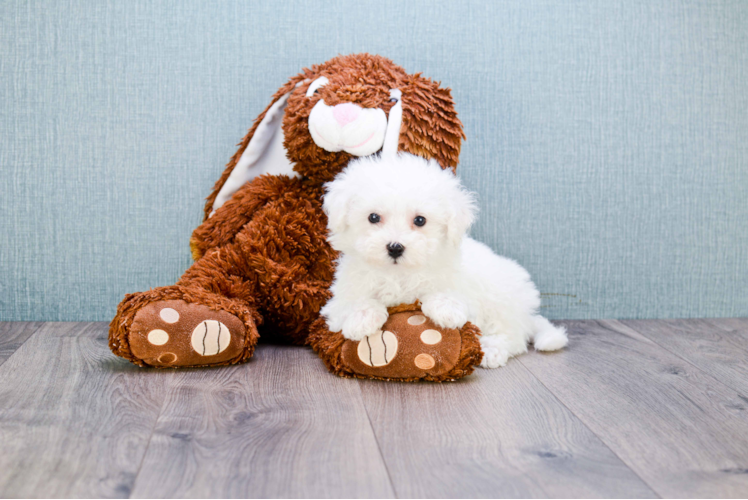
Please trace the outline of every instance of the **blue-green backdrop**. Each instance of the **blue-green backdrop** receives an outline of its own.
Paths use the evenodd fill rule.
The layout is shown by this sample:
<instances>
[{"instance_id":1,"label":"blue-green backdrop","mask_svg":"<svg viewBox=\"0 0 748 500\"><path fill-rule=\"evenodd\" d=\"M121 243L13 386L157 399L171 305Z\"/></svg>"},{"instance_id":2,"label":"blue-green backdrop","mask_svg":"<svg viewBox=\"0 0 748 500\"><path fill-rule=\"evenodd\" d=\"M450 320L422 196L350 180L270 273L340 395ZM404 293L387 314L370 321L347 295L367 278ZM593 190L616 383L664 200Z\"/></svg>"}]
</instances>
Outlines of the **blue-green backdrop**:
<instances>
[{"instance_id":1,"label":"blue-green backdrop","mask_svg":"<svg viewBox=\"0 0 748 500\"><path fill-rule=\"evenodd\" d=\"M342 53L366 51L388 56L411 72L419 71L451 87L467 134L460 171L466 184L480 193L482 215L472 234L528 267L544 295L544 311L550 318L747 316L748 308L748 2L741 0L674 1L472 0L262 2L182 0L0 1L0 320L109 320L123 294L173 283L190 264L188 238L200 220L203 200L249 125L281 83L304 67Z\"/></svg>"}]
</instances>

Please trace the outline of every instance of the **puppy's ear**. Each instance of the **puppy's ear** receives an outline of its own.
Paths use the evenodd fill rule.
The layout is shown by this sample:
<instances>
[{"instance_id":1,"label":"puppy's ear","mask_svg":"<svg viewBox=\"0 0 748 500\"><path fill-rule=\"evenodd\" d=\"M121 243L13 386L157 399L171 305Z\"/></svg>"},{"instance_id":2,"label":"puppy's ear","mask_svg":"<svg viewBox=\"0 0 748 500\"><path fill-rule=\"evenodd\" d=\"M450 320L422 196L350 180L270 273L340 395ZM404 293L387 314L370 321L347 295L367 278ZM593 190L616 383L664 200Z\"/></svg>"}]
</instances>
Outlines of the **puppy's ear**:
<instances>
[{"instance_id":1,"label":"puppy's ear","mask_svg":"<svg viewBox=\"0 0 748 500\"><path fill-rule=\"evenodd\" d=\"M460 185L458 180L455 179L454 189L450 190L446 204L449 208L450 212L447 221L447 236L449 241L456 246L459 245L474 221L477 213L477 205L474 194L468 191Z\"/></svg>"},{"instance_id":2,"label":"puppy's ear","mask_svg":"<svg viewBox=\"0 0 748 500\"><path fill-rule=\"evenodd\" d=\"M351 206L353 190L350 182L347 178L346 174L342 173L333 181L329 182L324 185L326 191L323 200L323 209L328 218L328 225L331 235L338 234L346 229L348 212Z\"/></svg>"}]
</instances>

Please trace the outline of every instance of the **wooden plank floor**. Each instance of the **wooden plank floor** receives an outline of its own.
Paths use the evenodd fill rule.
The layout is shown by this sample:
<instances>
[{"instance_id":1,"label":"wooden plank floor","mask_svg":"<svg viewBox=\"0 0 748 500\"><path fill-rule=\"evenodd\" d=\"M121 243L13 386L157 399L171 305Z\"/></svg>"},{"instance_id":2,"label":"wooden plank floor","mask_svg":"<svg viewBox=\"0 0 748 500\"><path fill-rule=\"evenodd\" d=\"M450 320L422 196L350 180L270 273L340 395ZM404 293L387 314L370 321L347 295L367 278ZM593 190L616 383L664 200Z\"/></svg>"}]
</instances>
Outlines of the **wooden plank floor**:
<instances>
[{"instance_id":1,"label":"wooden plank floor","mask_svg":"<svg viewBox=\"0 0 748 500\"><path fill-rule=\"evenodd\" d=\"M480 370L459 382L440 384L404 384L342 379L329 374L310 349L260 345L252 361L242 366L177 371L141 369L110 354L105 323L0 323L0 497L363 497L748 497L748 319L706 320L566 321L572 341L569 349L552 354L527 353L498 370Z\"/></svg>"}]
</instances>

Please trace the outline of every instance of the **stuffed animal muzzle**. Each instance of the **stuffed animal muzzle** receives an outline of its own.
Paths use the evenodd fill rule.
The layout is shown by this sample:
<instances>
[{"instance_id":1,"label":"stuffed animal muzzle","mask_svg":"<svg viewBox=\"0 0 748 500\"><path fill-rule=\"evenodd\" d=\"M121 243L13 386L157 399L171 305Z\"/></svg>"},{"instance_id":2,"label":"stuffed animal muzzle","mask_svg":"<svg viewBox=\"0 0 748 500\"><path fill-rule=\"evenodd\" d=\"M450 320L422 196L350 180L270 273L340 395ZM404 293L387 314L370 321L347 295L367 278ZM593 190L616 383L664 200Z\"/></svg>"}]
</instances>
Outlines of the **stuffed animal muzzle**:
<instances>
[{"instance_id":1,"label":"stuffed animal muzzle","mask_svg":"<svg viewBox=\"0 0 748 500\"><path fill-rule=\"evenodd\" d=\"M389 121L382 108L363 108L358 104L346 102L332 106L327 105L321 98L314 107L309 117L309 131L312 138L319 147L327 151L334 152L344 151L354 156L365 156L373 154L381 149L395 151L400 130L402 117L401 91L393 88L390 92L391 101L396 103L390 111ZM329 82L325 76L312 82L307 92L307 98ZM391 140L384 149L386 138Z\"/></svg>"}]
</instances>

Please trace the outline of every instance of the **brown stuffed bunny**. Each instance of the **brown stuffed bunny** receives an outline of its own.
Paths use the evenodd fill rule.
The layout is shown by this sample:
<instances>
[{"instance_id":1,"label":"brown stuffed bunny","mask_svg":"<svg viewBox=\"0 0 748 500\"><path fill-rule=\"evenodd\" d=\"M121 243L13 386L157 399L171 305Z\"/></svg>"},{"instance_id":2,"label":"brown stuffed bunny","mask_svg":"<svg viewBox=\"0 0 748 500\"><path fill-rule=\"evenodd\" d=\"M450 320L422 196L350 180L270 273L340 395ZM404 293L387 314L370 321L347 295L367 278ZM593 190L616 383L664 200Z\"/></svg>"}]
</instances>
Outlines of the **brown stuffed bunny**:
<instances>
[{"instance_id":1,"label":"brown stuffed bunny","mask_svg":"<svg viewBox=\"0 0 748 500\"><path fill-rule=\"evenodd\" d=\"M194 232L190 242L195 262L176 284L125 296L110 326L110 347L114 353L142 366L200 366L236 363L250 359L261 332L297 344L308 343L309 332L329 294L336 255L326 240L326 217L322 209L323 184L340 172L352 157L377 153L388 140L395 148L438 161L445 168L456 168L463 134L449 90L418 74L410 75L386 58L364 54L337 57L297 74L275 94L269 106L257 118L207 200L204 221Z\"/></svg>"}]
</instances>

